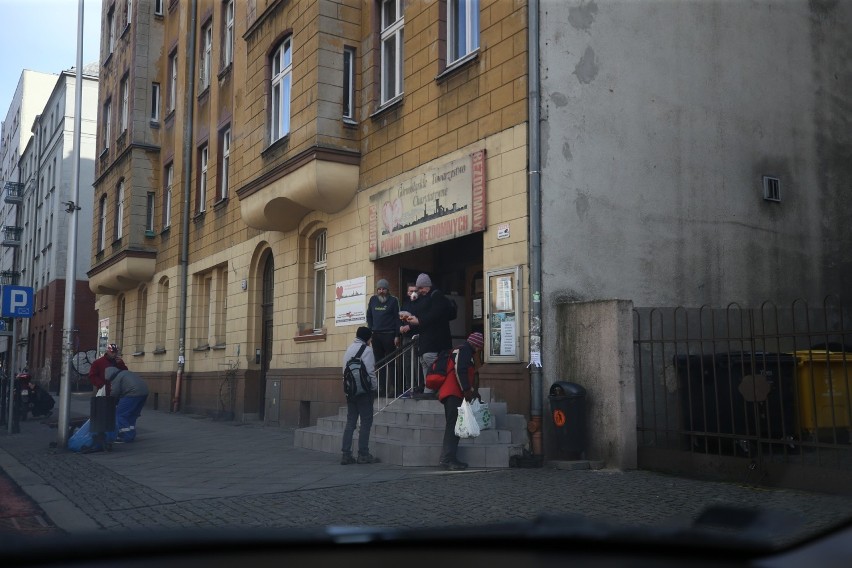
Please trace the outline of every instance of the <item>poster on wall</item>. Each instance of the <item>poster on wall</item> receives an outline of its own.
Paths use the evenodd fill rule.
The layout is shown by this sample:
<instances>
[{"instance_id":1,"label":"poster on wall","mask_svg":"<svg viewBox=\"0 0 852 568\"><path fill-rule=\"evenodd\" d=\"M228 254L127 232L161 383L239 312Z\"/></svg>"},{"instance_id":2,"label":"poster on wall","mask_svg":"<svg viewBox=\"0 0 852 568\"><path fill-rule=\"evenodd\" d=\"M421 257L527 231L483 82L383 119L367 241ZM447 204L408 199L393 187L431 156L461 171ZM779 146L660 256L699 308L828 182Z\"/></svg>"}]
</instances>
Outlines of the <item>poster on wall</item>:
<instances>
[{"instance_id":1,"label":"poster on wall","mask_svg":"<svg viewBox=\"0 0 852 568\"><path fill-rule=\"evenodd\" d=\"M487 305L488 312L487 317L488 342L487 361L520 361L520 328L521 316L519 308L520 296L520 279L521 273L520 266L502 269L487 271L486 280L488 298Z\"/></svg>"},{"instance_id":2,"label":"poster on wall","mask_svg":"<svg viewBox=\"0 0 852 568\"><path fill-rule=\"evenodd\" d=\"M103 356L106 351L107 346L109 337L109 325L110 321L108 317L103 319L99 320L98 344L97 348L98 356Z\"/></svg>"},{"instance_id":3,"label":"poster on wall","mask_svg":"<svg viewBox=\"0 0 852 568\"><path fill-rule=\"evenodd\" d=\"M366 323L366 299L367 301L366 276L338 282L335 286L335 326L341 326L358 325Z\"/></svg>"},{"instance_id":4,"label":"poster on wall","mask_svg":"<svg viewBox=\"0 0 852 568\"><path fill-rule=\"evenodd\" d=\"M423 171L413 177L402 180L370 197L370 237L369 250L371 259L381 258L486 230L485 205L485 151L481 150L462 158L441 164Z\"/></svg>"}]
</instances>

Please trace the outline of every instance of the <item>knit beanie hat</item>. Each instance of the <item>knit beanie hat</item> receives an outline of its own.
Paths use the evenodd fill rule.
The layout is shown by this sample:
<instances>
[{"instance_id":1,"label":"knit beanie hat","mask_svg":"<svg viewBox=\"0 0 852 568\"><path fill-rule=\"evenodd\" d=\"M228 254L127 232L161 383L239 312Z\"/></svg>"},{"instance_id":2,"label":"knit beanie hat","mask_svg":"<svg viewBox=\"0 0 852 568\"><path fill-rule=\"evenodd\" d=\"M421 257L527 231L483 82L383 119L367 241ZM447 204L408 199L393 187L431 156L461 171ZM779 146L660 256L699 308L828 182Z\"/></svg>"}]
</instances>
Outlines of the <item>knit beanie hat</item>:
<instances>
[{"instance_id":1,"label":"knit beanie hat","mask_svg":"<svg viewBox=\"0 0 852 568\"><path fill-rule=\"evenodd\" d=\"M369 341L372 335L372 331L367 327L362 326L357 329L356 333L356 337L361 340L365 342Z\"/></svg>"},{"instance_id":2,"label":"knit beanie hat","mask_svg":"<svg viewBox=\"0 0 852 568\"><path fill-rule=\"evenodd\" d=\"M383 278L378 280L376 288L382 288L389 289L389 281Z\"/></svg>"},{"instance_id":3,"label":"knit beanie hat","mask_svg":"<svg viewBox=\"0 0 852 568\"><path fill-rule=\"evenodd\" d=\"M467 339L467 342L476 349L483 349L484 345L484 337L482 333L478 332L472 332Z\"/></svg>"},{"instance_id":4,"label":"knit beanie hat","mask_svg":"<svg viewBox=\"0 0 852 568\"><path fill-rule=\"evenodd\" d=\"M416 287L432 287L432 282L429 276L425 273L421 273L416 280Z\"/></svg>"}]
</instances>

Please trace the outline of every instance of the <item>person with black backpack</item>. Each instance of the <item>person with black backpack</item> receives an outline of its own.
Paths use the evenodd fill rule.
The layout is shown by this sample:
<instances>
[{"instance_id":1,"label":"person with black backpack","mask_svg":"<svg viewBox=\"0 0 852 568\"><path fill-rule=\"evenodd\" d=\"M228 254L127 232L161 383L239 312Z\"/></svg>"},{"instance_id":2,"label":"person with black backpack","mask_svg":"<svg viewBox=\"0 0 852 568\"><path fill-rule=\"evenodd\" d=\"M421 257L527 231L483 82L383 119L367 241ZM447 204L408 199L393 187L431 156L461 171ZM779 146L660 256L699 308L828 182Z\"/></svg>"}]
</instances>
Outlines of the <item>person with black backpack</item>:
<instances>
[{"instance_id":1,"label":"person with black backpack","mask_svg":"<svg viewBox=\"0 0 852 568\"><path fill-rule=\"evenodd\" d=\"M375 357L370 343L372 332L368 327L359 327L356 332L356 338L346 351L343 360L343 383L347 401L347 420L343 436L341 465L379 463L379 459L369 453L369 440L373 419L373 402L377 387L375 372ZM352 454L352 445L355 428L360 418L360 424L357 459Z\"/></svg>"}]
</instances>

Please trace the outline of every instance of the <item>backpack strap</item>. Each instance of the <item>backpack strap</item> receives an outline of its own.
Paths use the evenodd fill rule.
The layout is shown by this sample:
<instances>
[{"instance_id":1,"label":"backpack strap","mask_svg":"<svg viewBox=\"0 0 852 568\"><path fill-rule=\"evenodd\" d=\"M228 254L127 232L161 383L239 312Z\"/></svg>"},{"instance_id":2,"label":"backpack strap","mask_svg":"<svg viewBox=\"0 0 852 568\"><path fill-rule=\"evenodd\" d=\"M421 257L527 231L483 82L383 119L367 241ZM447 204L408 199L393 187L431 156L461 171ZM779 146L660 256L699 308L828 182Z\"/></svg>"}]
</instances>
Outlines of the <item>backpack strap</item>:
<instances>
[{"instance_id":1,"label":"backpack strap","mask_svg":"<svg viewBox=\"0 0 852 568\"><path fill-rule=\"evenodd\" d=\"M361 358L361 357L367 346L366 342L360 348L356 354L355 353L354 358L362 359Z\"/></svg>"}]
</instances>

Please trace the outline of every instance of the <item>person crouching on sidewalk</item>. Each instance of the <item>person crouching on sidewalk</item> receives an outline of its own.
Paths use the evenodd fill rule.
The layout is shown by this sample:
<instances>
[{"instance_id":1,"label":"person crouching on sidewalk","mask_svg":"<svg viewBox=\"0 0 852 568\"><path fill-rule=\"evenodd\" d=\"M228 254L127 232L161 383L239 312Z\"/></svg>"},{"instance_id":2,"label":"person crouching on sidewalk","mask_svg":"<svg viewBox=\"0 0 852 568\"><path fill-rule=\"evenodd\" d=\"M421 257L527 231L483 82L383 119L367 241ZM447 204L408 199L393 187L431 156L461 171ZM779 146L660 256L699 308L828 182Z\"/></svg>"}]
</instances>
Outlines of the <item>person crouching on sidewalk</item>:
<instances>
[{"instance_id":1,"label":"person crouching on sidewalk","mask_svg":"<svg viewBox=\"0 0 852 568\"><path fill-rule=\"evenodd\" d=\"M110 367L105 370L105 378L111 386L111 394L117 398L116 419L117 437L114 443L126 443L134 441L136 434L136 422L148 397L149 391L145 381L136 373L128 370L124 370L114 367Z\"/></svg>"}]
</instances>

